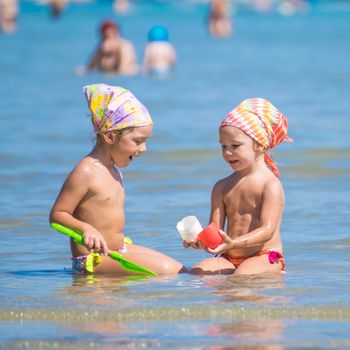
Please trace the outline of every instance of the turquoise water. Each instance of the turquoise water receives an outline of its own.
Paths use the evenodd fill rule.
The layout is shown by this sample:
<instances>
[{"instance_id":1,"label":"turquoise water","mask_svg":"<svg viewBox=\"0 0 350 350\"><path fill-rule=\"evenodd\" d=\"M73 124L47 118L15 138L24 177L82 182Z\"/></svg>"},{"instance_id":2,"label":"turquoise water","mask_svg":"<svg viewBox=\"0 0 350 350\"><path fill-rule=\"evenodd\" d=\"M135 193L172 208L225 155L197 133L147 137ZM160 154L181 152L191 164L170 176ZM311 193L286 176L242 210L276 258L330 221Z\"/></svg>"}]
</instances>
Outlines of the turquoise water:
<instances>
[{"instance_id":1,"label":"turquoise water","mask_svg":"<svg viewBox=\"0 0 350 350\"><path fill-rule=\"evenodd\" d=\"M217 40L210 38L205 28L206 4L183 2L156 3L136 2L131 14L121 16L113 15L110 2L72 3L58 20L52 20L47 6L22 1L17 33L0 37L0 161L0 224L1 230L0 349L78 349L85 348L116 349L350 349L349 257L350 247L349 225L350 129L349 123L350 55L350 3L345 1L320 2L309 12L285 18L275 13L264 15L247 11L237 11L234 15L235 34L229 39ZM208 220L211 187L220 178L228 174L230 170L221 159L217 131L218 123L226 112L246 97L260 96L272 100L287 116L294 143L281 145L273 152L279 165L287 199L282 231L288 273L279 278L269 276L238 278L221 276L199 277L184 275L174 278L118 278L111 276L75 277L71 274L67 239L51 230L47 220L50 208L66 175L78 160L88 152L93 144L93 136L81 87L94 82L121 85L131 90L149 107L155 123L154 134L148 145L148 152L124 171L127 193L126 211L127 217L126 232L138 243L160 250L190 266L207 256L204 252L184 250L175 227L178 220L187 215L196 215L203 224ZM104 17L114 17L120 22L124 35L133 41L140 62L149 29L155 23L166 24L179 56L179 64L173 77L166 81L152 80L142 76L128 77L106 76L98 73L82 76L74 75L75 67L86 62L97 42L96 27Z\"/></svg>"}]
</instances>

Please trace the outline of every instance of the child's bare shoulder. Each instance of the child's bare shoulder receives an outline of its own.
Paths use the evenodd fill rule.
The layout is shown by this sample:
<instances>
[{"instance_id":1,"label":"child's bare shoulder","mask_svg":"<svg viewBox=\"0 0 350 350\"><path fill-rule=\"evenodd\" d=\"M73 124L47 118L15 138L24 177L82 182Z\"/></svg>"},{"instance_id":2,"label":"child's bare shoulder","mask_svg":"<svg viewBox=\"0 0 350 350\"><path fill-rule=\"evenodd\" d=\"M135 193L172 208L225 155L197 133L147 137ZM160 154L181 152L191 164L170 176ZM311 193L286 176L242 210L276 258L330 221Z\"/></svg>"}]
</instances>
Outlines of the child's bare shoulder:
<instances>
[{"instance_id":1,"label":"child's bare shoulder","mask_svg":"<svg viewBox=\"0 0 350 350\"><path fill-rule=\"evenodd\" d=\"M279 179L275 176L274 175L266 179L263 186L263 193L266 195L272 196L276 198L278 197L280 198L284 198L284 193L282 184Z\"/></svg>"},{"instance_id":2,"label":"child's bare shoulder","mask_svg":"<svg viewBox=\"0 0 350 350\"><path fill-rule=\"evenodd\" d=\"M228 185L232 186L232 184L235 180L233 179L235 178L234 174L232 174L228 176L217 181L214 186L214 191L224 191L224 190Z\"/></svg>"},{"instance_id":3,"label":"child's bare shoulder","mask_svg":"<svg viewBox=\"0 0 350 350\"><path fill-rule=\"evenodd\" d=\"M72 171L70 175L70 177L72 177L77 178L82 180L86 180L90 178L94 175L96 171L96 167L100 167L101 166L100 162L99 162L91 157L87 156L82 159L75 167Z\"/></svg>"}]
</instances>

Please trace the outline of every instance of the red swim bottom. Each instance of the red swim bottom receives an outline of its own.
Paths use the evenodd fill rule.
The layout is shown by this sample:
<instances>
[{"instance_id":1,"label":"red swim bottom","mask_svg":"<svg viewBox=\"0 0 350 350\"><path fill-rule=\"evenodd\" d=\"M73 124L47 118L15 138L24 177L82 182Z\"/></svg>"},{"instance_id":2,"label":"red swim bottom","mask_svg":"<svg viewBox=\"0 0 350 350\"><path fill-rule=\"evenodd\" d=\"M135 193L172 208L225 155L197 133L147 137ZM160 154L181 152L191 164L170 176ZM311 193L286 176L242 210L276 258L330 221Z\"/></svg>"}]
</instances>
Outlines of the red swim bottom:
<instances>
[{"instance_id":1,"label":"red swim bottom","mask_svg":"<svg viewBox=\"0 0 350 350\"><path fill-rule=\"evenodd\" d=\"M285 271L285 263L284 258L282 254L276 251L272 250L262 250L258 252L251 256L247 256L243 257L244 256L233 257L225 253L220 256L231 262L236 268L242 263L246 260L252 257L266 255L268 255L268 257L270 264L279 263L281 263L282 269L280 270Z\"/></svg>"}]
</instances>

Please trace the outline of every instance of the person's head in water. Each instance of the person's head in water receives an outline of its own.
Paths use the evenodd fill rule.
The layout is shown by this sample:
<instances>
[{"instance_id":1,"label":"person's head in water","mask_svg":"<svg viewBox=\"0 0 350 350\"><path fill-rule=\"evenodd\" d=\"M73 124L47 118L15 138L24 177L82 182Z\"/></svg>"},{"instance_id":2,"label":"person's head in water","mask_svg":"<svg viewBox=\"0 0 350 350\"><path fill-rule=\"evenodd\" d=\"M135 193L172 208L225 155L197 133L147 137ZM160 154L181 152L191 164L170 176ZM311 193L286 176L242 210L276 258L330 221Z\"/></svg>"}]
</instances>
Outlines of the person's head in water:
<instances>
[{"instance_id":1,"label":"person's head in water","mask_svg":"<svg viewBox=\"0 0 350 350\"><path fill-rule=\"evenodd\" d=\"M112 36L118 36L120 32L120 29L118 25L114 22L110 20L106 20L102 22L99 28L100 35L104 38Z\"/></svg>"},{"instance_id":2,"label":"person's head in water","mask_svg":"<svg viewBox=\"0 0 350 350\"><path fill-rule=\"evenodd\" d=\"M167 41L169 40L169 36L167 28L161 25L154 25L150 30L148 34L148 40L149 42L156 41Z\"/></svg>"}]
</instances>

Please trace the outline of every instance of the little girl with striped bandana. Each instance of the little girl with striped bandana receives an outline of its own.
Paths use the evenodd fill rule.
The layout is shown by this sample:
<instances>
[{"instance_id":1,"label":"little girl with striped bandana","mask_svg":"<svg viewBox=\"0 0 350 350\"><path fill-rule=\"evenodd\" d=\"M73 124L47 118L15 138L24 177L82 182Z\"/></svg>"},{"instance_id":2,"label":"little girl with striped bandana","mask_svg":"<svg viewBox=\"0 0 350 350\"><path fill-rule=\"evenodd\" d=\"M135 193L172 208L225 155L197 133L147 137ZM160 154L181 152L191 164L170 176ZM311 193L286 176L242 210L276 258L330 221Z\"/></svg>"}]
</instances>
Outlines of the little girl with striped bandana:
<instances>
[{"instance_id":1,"label":"little girl with striped bandana","mask_svg":"<svg viewBox=\"0 0 350 350\"><path fill-rule=\"evenodd\" d=\"M278 167L269 155L267 151L284 141L293 141L287 135L287 119L280 111L267 100L260 98L250 98L242 102L225 116L220 125L219 134L223 158L232 169L233 173L215 184L212 191L210 222L216 223L224 242L215 249L205 248L208 252L217 255L199 263L191 269L190 273L197 274L214 274L218 273L239 275L256 274L272 274L284 271L285 266L280 229L285 199L283 188L279 178ZM184 247L203 248L202 244L198 241L184 241ZM226 232L223 230L226 223Z\"/></svg>"}]
</instances>

